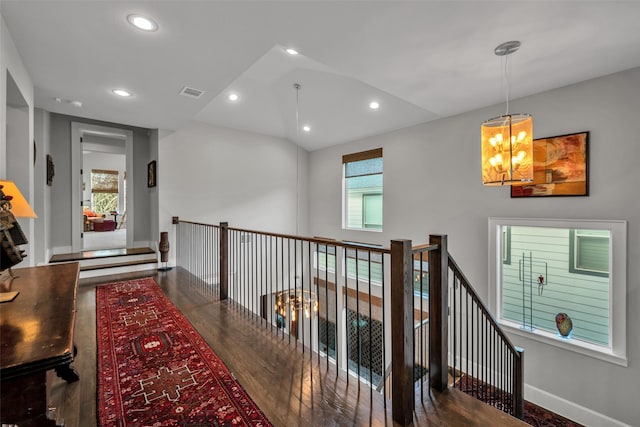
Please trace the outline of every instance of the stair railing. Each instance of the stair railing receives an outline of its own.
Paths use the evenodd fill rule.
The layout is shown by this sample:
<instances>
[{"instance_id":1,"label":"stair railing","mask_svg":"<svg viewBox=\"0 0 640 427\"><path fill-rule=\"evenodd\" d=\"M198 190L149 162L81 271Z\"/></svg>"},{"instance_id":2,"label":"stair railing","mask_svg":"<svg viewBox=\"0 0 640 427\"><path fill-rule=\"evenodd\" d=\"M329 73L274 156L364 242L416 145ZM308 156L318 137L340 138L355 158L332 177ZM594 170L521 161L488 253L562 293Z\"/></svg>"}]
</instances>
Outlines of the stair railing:
<instances>
[{"instance_id":1,"label":"stair railing","mask_svg":"<svg viewBox=\"0 0 640 427\"><path fill-rule=\"evenodd\" d=\"M425 400L422 377L427 373L430 387L441 392L451 385L521 419L523 415L523 352L512 344L471 286L448 252L446 235L430 235L428 245L412 247L411 240L392 240L389 248L322 238L312 238L234 228L225 223L210 225L173 218L176 225L177 264L193 274L222 300L228 300L296 347L301 344L303 352L358 377L358 388L363 384L391 399L393 421L404 426L412 424L416 400ZM420 393L416 392L415 381L419 382ZM387 387L389 375L391 387Z\"/></svg>"}]
</instances>

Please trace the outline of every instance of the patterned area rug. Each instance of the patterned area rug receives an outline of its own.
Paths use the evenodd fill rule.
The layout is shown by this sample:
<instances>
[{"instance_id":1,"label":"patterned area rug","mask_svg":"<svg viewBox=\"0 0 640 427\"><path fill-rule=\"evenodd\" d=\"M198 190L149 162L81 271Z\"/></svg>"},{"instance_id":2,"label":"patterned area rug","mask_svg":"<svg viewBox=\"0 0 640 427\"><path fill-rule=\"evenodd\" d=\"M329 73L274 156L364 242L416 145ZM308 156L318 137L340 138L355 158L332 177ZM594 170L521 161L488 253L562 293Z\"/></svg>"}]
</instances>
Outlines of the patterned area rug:
<instances>
[{"instance_id":1,"label":"patterned area rug","mask_svg":"<svg viewBox=\"0 0 640 427\"><path fill-rule=\"evenodd\" d=\"M454 387L495 407L502 410L504 406L510 407L511 403L510 398L503 395L501 390L483 382L466 375L462 373L462 377L458 376ZM546 409L525 400L524 411L524 421L531 426L540 427L585 427L582 425Z\"/></svg>"},{"instance_id":2,"label":"patterned area rug","mask_svg":"<svg viewBox=\"0 0 640 427\"><path fill-rule=\"evenodd\" d=\"M151 277L137 280L109 284L96 288L97 345L98 349L98 418L100 426L136 427L151 426L208 427L233 426L272 426L266 418L233 377L227 368L193 327L164 294Z\"/></svg>"}]
</instances>

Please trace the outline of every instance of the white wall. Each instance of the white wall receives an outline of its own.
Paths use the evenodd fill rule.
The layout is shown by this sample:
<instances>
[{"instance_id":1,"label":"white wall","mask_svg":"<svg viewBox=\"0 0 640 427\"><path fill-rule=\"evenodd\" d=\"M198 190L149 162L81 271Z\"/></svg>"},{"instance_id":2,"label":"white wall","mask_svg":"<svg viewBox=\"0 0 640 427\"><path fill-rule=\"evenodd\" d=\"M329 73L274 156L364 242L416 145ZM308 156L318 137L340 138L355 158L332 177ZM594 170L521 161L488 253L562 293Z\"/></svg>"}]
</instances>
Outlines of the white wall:
<instances>
[{"instance_id":1,"label":"white wall","mask_svg":"<svg viewBox=\"0 0 640 427\"><path fill-rule=\"evenodd\" d=\"M34 91L32 81L21 59L5 23L4 18L0 16L0 178L15 181L21 192L32 206L35 205L33 151L34 123ZM30 243L22 248L28 253L35 252L35 219L18 219ZM21 266L25 267L34 265L34 257L28 257ZM12 80L10 89L7 85L9 76ZM11 92L20 93L15 98ZM18 97L20 102L15 103Z\"/></svg>"},{"instance_id":2,"label":"white wall","mask_svg":"<svg viewBox=\"0 0 640 427\"><path fill-rule=\"evenodd\" d=\"M50 210L51 202L51 187L46 185L47 172L46 157L50 152L49 125L49 112L39 109L34 109L34 139L36 146L36 161L34 166L35 188L35 203L33 207L39 218L35 224L35 239L36 237L35 251L33 254L35 264L38 265L48 262L49 257L52 217Z\"/></svg>"},{"instance_id":3,"label":"white wall","mask_svg":"<svg viewBox=\"0 0 640 427\"><path fill-rule=\"evenodd\" d=\"M171 216L178 216L182 219L213 224L228 220L230 227L235 227L291 234L296 233L296 222L300 234L305 234L307 230L307 190L305 177L307 173L307 153L288 140L245 132L210 126L199 122L190 122L183 128L173 133L159 135L157 174L159 197L159 231L169 231L173 249L175 228L171 224ZM171 263L175 263L175 250L170 250ZM301 177L300 184L296 186L296 174ZM299 194L298 210L295 204ZM300 218L296 221L296 210Z\"/></svg>"},{"instance_id":4,"label":"white wall","mask_svg":"<svg viewBox=\"0 0 640 427\"><path fill-rule=\"evenodd\" d=\"M411 238L416 243L426 242L428 233L443 233L449 235L449 250L485 301L488 294L488 217L607 219L627 220L629 225L627 302L628 324L628 368L622 367L516 336L512 337L515 344L525 348L525 382L540 392L526 397L541 400L548 393L555 396L544 405L574 417L588 425L609 425L614 421L589 413L589 409L630 425L640 425L640 407L637 403L640 380L640 341L635 331L640 323L640 263L640 200L638 188L640 181L640 133L637 128L640 117L640 68L563 88L511 102L510 111L531 113L534 118L534 136L538 138L590 130L590 197L529 198L511 199L509 188L483 187L481 183L480 158L480 125L483 120L503 114L504 104L311 153L309 166L310 234L366 242L387 244L392 238ZM341 209L342 155L380 147L384 148L384 232L341 231Z\"/></svg>"},{"instance_id":5,"label":"white wall","mask_svg":"<svg viewBox=\"0 0 640 427\"><path fill-rule=\"evenodd\" d=\"M33 113L33 83L22 61L7 27L3 17L0 14L0 178L6 178L6 165L7 161L6 152L6 132L7 72L10 72L19 90L29 106L31 117ZM33 122L31 118L30 123L30 132L32 137L33 127Z\"/></svg>"}]
</instances>

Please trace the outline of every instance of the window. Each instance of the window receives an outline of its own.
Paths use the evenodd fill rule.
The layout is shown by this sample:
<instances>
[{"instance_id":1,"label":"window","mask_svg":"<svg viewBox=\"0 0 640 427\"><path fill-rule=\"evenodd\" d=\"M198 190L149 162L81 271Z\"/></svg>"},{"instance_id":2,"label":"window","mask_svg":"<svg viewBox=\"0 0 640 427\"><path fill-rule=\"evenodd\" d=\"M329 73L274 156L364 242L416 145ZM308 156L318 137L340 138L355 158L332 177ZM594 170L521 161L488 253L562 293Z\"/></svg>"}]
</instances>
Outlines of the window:
<instances>
[{"instance_id":1,"label":"window","mask_svg":"<svg viewBox=\"0 0 640 427\"><path fill-rule=\"evenodd\" d=\"M374 385L380 384L384 374L383 357L382 346L384 329L381 322L364 315L347 308L347 318L348 326L347 330L348 338L347 346L349 370L358 374L363 379Z\"/></svg>"},{"instance_id":2,"label":"window","mask_svg":"<svg viewBox=\"0 0 640 427\"><path fill-rule=\"evenodd\" d=\"M382 148L343 156L344 183L343 216L343 228L381 231L383 226L383 169Z\"/></svg>"},{"instance_id":3,"label":"window","mask_svg":"<svg viewBox=\"0 0 640 427\"><path fill-rule=\"evenodd\" d=\"M418 259L414 259L413 264L413 287L415 295L424 297L428 297L429 291L428 261L425 255L422 262Z\"/></svg>"},{"instance_id":4,"label":"window","mask_svg":"<svg viewBox=\"0 0 640 427\"><path fill-rule=\"evenodd\" d=\"M498 320L512 332L626 366L626 221L612 221L524 220L491 218L490 255L490 277L496 288L489 288L493 295L490 299L491 310L497 314ZM569 333L556 325L556 316L561 313L568 315L573 327ZM509 253L510 264L505 263L505 253Z\"/></svg>"},{"instance_id":5,"label":"window","mask_svg":"<svg viewBox=\"0 0 640 427\"><path fill-rule=\"evenodd\" d=\"M119 194L118 179L118 171L106 170L92 169L91 174L92 210L99 213L105 213L118 210L118 198Z\"/></svg>"},{"instance_id":6,"label":"window","mask_svg":"<svg viewBox=\"0 0 640 427\"><path fill-rule=\"evenodd\" d=\"M346 249L346 267L347 277L355 279L357 274L359 281L368 282L370 277L372 283L381 284L383 280L382 254L366 250L362 250ZM357 253L357 263L356 260L356 251Z\"/></svg>"},{"instance_id":7,"label":"window","mask_svg":"<svg viewBox=\"0 0 640 427\"><path fill-rule=\"evenodd\" d=\"M503 264L511 264L511 226L503 226L502 229L502 240L503 238L502 247L502 260Z\"/></svg>"},{"instance_id":8,"label":"window","mask_svg":"<svg viewBox=\"0 0 640 427\"><path fill-rule=\"evenodd\" d=\"M318 317L318 337L320 344L320 348L321 352L325 354L329 357L335 359L336 343L336 324L327 320L322 317Z\"/></svg>"},{"instance_id":9,"label":"window","mask_svg":"<svg viewBox=\"0 0 640 427\"><path fill-rule=\"evenodd\" d=\"M318 268L320 270L334 273L336 265L336 246L321 245L321 244L317 246L316 253L314 257L314 268Z\"/></svg>"},{"instance_id":10,"label":"window","mask_svg":"<svg viewBox=\"0 0 640 427\"><path fill-rule=\"evenodd\" d=\"M570 230L569 247L569 272L604 277L609 277L609 258L608 254L609 242L609 233L605 230Z\"/></svg>"}]
</instances>

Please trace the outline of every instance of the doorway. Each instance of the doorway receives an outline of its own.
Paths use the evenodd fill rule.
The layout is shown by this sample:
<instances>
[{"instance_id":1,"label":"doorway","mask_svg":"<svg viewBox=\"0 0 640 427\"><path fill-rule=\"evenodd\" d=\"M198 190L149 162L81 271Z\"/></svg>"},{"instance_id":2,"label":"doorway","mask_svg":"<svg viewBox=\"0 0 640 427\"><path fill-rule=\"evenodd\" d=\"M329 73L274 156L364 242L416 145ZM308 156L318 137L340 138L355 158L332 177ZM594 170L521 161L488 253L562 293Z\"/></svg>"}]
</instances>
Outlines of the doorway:
<instances>
[{"instance_id":1,"label":"doorway","mask_svg":"<svg viewBox=\"0 0 640 427\"><path fill-rule=\"evenodd\" d=\"M88 132L83 135L82 149L83 167L82 182L83 227L82 250L91 250L119 248L126 248L126 198L127 184L125 142L124 138L115 138L97 135Z\"/></svg>"},{"instance_id":2,"label":"doorway","mask_svg":"<svg viewBox=\"0 0 640 427\"><path fill-rule=\"evenodd\" d=\"M72 222L72 251L133 247L133 219L134 215L133 186L131 182L127 186L127 177L132 177L133 163L133 133L129 130L72 122L72 206L80 206Z\"/></svg>"}]
</instances>

